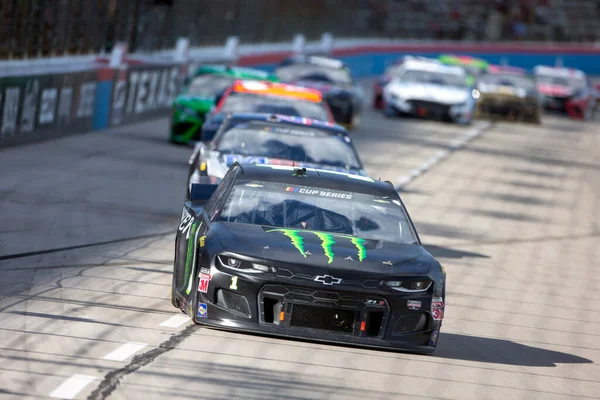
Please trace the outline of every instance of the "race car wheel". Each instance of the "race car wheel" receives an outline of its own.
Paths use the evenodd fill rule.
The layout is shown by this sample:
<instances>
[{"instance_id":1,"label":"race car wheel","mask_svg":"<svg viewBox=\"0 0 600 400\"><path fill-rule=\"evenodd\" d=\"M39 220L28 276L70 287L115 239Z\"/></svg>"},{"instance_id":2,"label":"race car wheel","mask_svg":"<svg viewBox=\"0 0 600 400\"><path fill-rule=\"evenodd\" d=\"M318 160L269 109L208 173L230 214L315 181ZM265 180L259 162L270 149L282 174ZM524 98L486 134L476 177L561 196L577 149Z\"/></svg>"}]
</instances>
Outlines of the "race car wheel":
<instances>
[{"instance_id":1,"label":"race car wheel","mask_svg":"<svg viewBox=\"0 0 600 400\"><path fill-rule=\"evenodd\" d=\"M583 114L583 119L584 121L588 121L592 120L594 115L595 107L592 107L590 102L590 105L587 106Z\"/></svg>"},{"instance_id":2,"label":"race car wheel","mask_svg":"<svg viewBox=\"0 0 600 400\"><path fill-rule=\"evenodd\" d=\"M395 110L389 105L386 104L383 109L383 113L385 117L392 118L397 116L397 114Z\"/></svg>"}]
</instances>

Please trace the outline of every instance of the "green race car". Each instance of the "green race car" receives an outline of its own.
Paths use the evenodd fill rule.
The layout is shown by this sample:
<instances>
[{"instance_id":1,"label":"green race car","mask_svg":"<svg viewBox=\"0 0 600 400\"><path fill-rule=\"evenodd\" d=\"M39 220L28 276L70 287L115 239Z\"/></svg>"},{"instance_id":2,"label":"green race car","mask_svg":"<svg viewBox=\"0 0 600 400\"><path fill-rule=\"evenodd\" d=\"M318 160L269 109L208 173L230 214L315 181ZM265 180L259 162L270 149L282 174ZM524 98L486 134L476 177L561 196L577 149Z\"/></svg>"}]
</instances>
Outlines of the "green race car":
<instances>
[{"instance_id":1,"label":"green race car","mask_svg":"<svg viewBox=\"0 0 600 400\"><path fill-rule=\"evenodd\" d=\"M186 144L199 139L201 128L204 122L205 116L215 104L215 96L227 89L236 79L251 80L264 80L277 82L278 78L272 74L256 69L237 67L231 67L223 65L206 65L197 69L191 78L187 81L178 97L174 100L170 137L171 142L179 144Z\"/></svg>"},{"instance_id":2,"label":"green race car","mask_svg":"<svg viewBox=\"0 0 600 400\"><path fill-rule=\"evenodd\" d=\"M459 66L463 68L467 73L467 84L474 87L477 77L483 73L487 72L489 67L489 63L484 60L468 56L448 55L439 55L439 61L444 64L448 65Z\"/></svg>"}]
</instances>

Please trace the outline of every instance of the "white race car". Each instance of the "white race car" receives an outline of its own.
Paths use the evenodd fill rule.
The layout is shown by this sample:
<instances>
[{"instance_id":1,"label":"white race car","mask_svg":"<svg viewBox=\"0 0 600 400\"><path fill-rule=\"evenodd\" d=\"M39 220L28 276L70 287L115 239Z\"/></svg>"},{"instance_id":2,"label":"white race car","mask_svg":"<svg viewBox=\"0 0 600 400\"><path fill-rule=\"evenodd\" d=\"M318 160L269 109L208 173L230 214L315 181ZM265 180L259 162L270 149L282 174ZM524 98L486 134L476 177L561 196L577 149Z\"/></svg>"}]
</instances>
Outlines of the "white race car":
<instances>
[{"instance_id":1,"label":"white race car","mask_svg":"<svg viewBox=\"0 0 600 400\"><path fill-rule=\"evenodd\" d=\"M472 121L475 103L471 88L467 85L467 76L463 68L418 60L408 60L396 72L391 81L384 89L383 94L385 115L389 117L400 115L409 115L419 117L425 117L466 124Z\"/></svg>"}]
</instances>

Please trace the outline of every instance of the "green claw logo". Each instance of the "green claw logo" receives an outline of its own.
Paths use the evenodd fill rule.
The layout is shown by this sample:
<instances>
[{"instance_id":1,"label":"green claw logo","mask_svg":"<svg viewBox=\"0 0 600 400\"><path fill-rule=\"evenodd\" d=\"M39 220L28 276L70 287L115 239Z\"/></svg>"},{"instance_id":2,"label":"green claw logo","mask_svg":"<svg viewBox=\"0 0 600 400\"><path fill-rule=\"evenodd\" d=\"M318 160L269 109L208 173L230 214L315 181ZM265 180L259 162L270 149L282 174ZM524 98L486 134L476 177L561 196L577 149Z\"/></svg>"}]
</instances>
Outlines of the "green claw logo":
<instances>
[{"instance_id":1,"label":"green claw logo","mask_svg":"<svg viewBox=\"0 0 600 400\"><path fill-rule=\"evenodd\" d=\"M321 246L324 250L324 254L328 259L329 264L333 262L335 255L331 247L336 243L335 238L347 238L354 244L357 249L358 260L362 262L366 258L367 252L364 245L367 240L349 235L337 234L331 234L322 232L306 231L302 230L279 228L281 229L274 229L266 231L268 232L280 232L291 239L291 241L295 248L305 257L308 255L304 247L304 239L300 233L311 233L317 236L321 241Z\"/></svg>"}]
</instances>

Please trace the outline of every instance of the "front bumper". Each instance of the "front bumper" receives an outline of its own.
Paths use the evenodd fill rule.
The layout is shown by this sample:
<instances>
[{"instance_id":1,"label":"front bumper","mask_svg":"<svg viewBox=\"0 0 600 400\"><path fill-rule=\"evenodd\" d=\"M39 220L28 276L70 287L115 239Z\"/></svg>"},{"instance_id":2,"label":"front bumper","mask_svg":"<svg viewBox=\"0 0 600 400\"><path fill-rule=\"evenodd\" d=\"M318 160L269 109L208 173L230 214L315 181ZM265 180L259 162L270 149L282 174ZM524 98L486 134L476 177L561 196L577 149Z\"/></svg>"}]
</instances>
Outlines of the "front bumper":
<instances>
[{"instance_id":1,"label":"front bumper","mask_svg":"<svg viewBox=\"0 0 600 400\"><path fill-rule=\"evenodd\" d=\"M199 141L201 129L204 119L194 116L187 117L183 116L178 117L173 117L171 125L170 138L171 141L177 143L186 144L195 141Z\"/></svg>"},{"instance_id":2,"label":"front bumper","mask_svg":"<svg viewBox=\"0 0 600 400\"><path fill-rule=\"evenodd\" d=\"M479 99L477 105L477 116L487 116L491 115L517 119L518 118L525 119L537 117L539 113L539 108L537 103L529 102L523 99L514 96L492 95L483 94Z\"/></svg>"},{"instance_id":3,"label":"front bumper","mask_svg":"<svg viewBox=\"0 0 600 400\"><path fill-rule=\"evenodd\" d=\"M468 104L460 105L451 105L435 102L422 100L408 99L390 99L385 99L385 104L390 106L395 113L422 118L442 120L448 120L461 123L468 123L472 118L472 109Z\"/></svg>"},{"instance_id":4,"label":"front bumper","mask_svg":"<svg viewBox=\"0 0 600 400\"><path fill-rule=\"evenodd\" d=\"M287 279L272 274L268 277L254 274L231 274L212 268L210 283L206 292L197 291L197 303L203 312L195 312L195 323L222 328L281 336L383 348L407 350L426 353L434 351L442 321L434 319L431 307L432 291L420 293L386 293L373 289L328 286L305 280ZM409 310L409 300L413 306ZM415 304L419 304L419 308L415 309Z\"/></svg>"}]
</instances>

